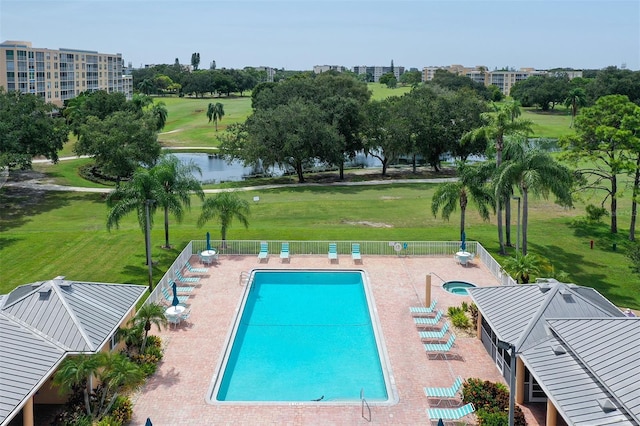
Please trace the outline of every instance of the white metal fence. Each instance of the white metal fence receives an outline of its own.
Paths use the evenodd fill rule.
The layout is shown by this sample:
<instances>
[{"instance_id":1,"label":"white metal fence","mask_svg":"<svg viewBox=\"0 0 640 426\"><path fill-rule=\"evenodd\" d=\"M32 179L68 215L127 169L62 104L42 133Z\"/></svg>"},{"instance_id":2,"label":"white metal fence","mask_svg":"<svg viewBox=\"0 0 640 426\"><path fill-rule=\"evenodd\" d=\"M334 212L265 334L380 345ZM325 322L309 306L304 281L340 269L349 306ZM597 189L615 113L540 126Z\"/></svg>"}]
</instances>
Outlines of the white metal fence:
<instances>
[{"instance_id":1,"label":"white metal fence","mask_svg":"<svg viewBox=\"0 0 640 426\"><path fill-rule=\"evenodd\" d=\"M302 241L226 240L210 240L210 247L215 249L220 256L247 255L258 255L261 244L267 242L269 253L279 254L283 242L289 243L289 255L327 255L329 243L335 243L339 254L350 255L353 243L360 244L360 251L362 255L411 256L453 256L460 248L460 241ZM175 270L181 271L193 255L199 253L207 248L206 240L195 240L188 243L156 285L153 291L145 303L162 303L165 297L161 288L171 290L169 284L171 280L178 282ZM509 275L504 272L499 264L484 248L480 243L473 241L466 241L466 250L475 253L499 282L503 285L510 285L517 284Z\"/></svg>"}]
</instances>

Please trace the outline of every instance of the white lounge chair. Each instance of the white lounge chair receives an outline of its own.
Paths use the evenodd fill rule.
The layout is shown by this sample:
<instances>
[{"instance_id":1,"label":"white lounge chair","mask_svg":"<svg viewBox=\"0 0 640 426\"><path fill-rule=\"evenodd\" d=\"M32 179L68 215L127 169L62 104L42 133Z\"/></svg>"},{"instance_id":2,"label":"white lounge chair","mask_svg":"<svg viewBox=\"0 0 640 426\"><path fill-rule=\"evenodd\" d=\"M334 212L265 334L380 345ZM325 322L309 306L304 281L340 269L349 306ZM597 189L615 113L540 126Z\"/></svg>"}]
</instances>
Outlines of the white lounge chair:
<instances>
[{"instance_id":1,"label":"white lounge chair","mask_svg":"<svg viewBox=\"0 0 640 426\"><path fill-rule=\"evenodd\" d=\"M337 263L338 262L338 258L337 245L336 243L329 243L328 258L331 263L334 259Z\"/></svg>"},{"instance_id":2,"label":"white lounge chair","mask_svg":"<svg viewBox=\"0 0 640 426\"><path fill-rule=\"evenodd\" d=\"M352 251L351 253L354 263L362 263L362 259L360 249L360 244L358 243L353 243L352 246Z\"/></svg>"},{"instance_id":3,"label":"white lounge chair","mask_svg":"<svg viewBox=\"0 0 640 426\"><path fill-rule=\"evenodd\" d=\"M283 243L282 243L280 255L280 258L282 262L287 261L289 261L289 243L287 242Z\"/></svg>"},{"instance_id":4,"label":"white lounge chair","mask_svg":"<svg viewBox=\"0 0 640 426\"><path fill-rule=\"evenodd\" d=\"M262 262L262 260L268 260L268 243L264 242L261 242L260 245L260 251L258 255L258 262Z\"/></svg>"}]
</instances>

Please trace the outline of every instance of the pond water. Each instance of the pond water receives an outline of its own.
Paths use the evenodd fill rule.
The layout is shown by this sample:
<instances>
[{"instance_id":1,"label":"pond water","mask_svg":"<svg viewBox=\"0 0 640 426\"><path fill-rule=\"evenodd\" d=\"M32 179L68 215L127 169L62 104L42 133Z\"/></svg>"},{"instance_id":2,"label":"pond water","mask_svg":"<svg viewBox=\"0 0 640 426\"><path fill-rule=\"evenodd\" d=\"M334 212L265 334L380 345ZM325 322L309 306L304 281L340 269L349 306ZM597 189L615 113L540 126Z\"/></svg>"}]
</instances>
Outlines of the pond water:
<instances>
[{"instance_id":1,"label":"pond water","mask_svg":"<svg viewBox=\"0 0 640 426\"><path fill-rule=\"evenodd\" d=\"M185 164L192 162L199 166L202 172L202 176L195 172L194 177L203 183L217 183L233 181L242 181L262 174L264 170L257 170L251 167L244 167L240 161L234 161L229 163L225 160L211 154L201 153L173 153L177 158ZM351 164L367 167L379 167L380 163L378 159L362 154L357 155L355 161ZM284 174L284 170L278 168L270 171L271 175L276 176L280 176Z\"/></svg>"}]
</instances>

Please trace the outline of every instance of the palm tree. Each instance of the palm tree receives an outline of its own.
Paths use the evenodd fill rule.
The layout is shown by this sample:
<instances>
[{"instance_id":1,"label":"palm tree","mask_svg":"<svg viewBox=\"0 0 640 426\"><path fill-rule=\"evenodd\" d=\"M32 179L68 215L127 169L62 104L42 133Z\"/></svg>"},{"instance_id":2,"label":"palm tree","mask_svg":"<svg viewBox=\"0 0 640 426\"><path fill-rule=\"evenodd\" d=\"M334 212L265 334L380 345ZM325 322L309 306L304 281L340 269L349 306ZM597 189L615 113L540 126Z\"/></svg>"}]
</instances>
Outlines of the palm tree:
<instances>
[{"instance_id":1,"label":"palm tree","mask_svg":"<svg viewBox=\"0 0 640 426\"><path fill-rule=\"evenodd\" d=\"M83 387L83 398L87 415L93 416L90 400L90 395L92 391L91 384L91 377L95 375L101 366L100 359L94 355L88 355L82 354L75 356L67 357L61 364L55 374L53 382L59 389L61 393L69 392L79 387Z\"/></svg>"},{"instance_id":2,"label":"palm tree","mask_svg":"<svg viewBox=\"0 0 640 426\"><path fill-rule=\"evenodd\" d=\"M531 134L533 123L529 120L518 119L519 107L513 103L507 103L499 107L495 104L493 104L494 111L480 114L485 125L464 135L462 140L471 142L477 139L482 139L488 141L493 141L496 152L496 167L499 168L502 163L502 157L506 135L514 134L525 135ZM505 254L505 247L503 234L502 213L502 208L505 203L504 197L498 197L496 200L496 212L500 250L500 254Z\"/></svg>"},{"instance_id":3,"label":"palm tree","mask_svg":"<svg viewBox=\"0 0 640 426\"><path fill-rule=\"evenodd\" d=\"M153 223L153 214L158 203L164 196L162 187L157 179L146 168L140 168L134 172L131 180L121 185L107 195L107 205L110 209L107 218L107 228L109 231L114 227L118 228L120 220L125 216L134 211L137 213L138 221L142 231L145 232L146 228L146 207L150 209L149 219L150 219L149 227L151 230ZM150 259L148 251L146 259Z\"/></svg>"},{"instance_id":4,"label":"palm tree","mask_svg":"<svg viewBox=\"0 0 640 426\"><path fill-rule=\"evenodd\" d=\"M547 199L550 192L556 196L560 204L567 206L572 205L571 190L573 179L571 171L566 167L555 160L551 155L532 146L525 140L510 142L505 149L505 156L509 157L509 161L504 163L497 171L497 176L495 180L496 196L506 193L516 184L522 197L522 254L527 255L528 204L529 193L539 196Z\"/></svg>"},{"instance_id":5,"label":"palm tree","mask_svg":"<svg viewBox=\"0 0 640 426\"><path fill-rule=\"evenodd\" d=\"M159 330L167 325L167 319L164 314L164 308L157 304L149 303L151 304L145 304L139 309L134 317L130 321L134 329L135 328L140 328L144 329L144 333L140 349L140 353L143 354L145 350L148 336L148 333L153 325L156 325Z\"/></svg>"},{"instance_id":6,"label":"palm tree","mask_svg":"<svg viewBox=\"0 0 640 426\"><path fill-rule=\"evenodd\" d=\"M164 155L156 166L151 169L151 175L162 187L162 196L158 200L159 204L164 210L165 244L164 248L170 248L169 237L169 213L172 213L176 218L178 222L181 222L184 215L184 208L190 209L190 202L192 193L202 200L204 199L204 194L200 182L193 177L193 173L197 173L201 174L201 168L192 162L184 164L175 155Z\"/></svg>"},{"instance_id":7,"label":"palm tree","mask_svg":"<svg viewBox=\"0 0 640 426\"><path fill-rule=\"evenodd\" d=\"M216 133L218 130L218 120L222 120L222 118L225 114L223 104L218 102L214 104L213 103L209 103L207 111L207 117L209 118L209 122L214 121Z\"/></svg>"},{"instance_id":8,"label":"palm tree","mask_svg":"<svg viewBox=\"0 0 640 426\"><path fill-rule=\"evenodd\" d=\"M102 366L99 378L102 384L98 389L98 395L99 404L96 410L97 420L108 414L120 393L134 389L142 383L145 377L143 372L139 365L131 361L125 356L119 353L106 352L102 352L94 355L99 358Z\"/></svg>"},{"instance_id":9,"label":"palm tree","mask_svg":"<svg viewBox=\"0 0 640 426\"><path fill-rule=\"evenodd\" d=\"M538 276L543 272L552 271L551 267L546 260L531 253L525 254L516 253L516 257L507 258L502 265L504 270L512 276L518 283L523 284L529 283L531 278Z\"/></svg>"},{"instance_id":10,"label":"palm tree","mask_svg":"<svg viewBox=\"0 0 640 426\"><path fill-rule=\"evenodd\" d=\"M248 201L240 198L235 192L222 192L217 194L212 198L205 199L202 208L202 212L198 220L198 226L201 227L209 220L216 217L219 219L221 228L221 236L223 247L225 246L227 231L234 217L236 218L248 229L248 217L250 213L250 209Z\"/></svg>"},{"instance_id":11,"label":"palm tree","mask_svg":"<svg viewBox=\"0 0 640 426\"><path fill-rule=\"evenodd\" d=\"M139 83L138 88L140 91L146 95L150 94L154 88L154 84L152 80L150 79L144 79L143 81Z\"/></svg>"},{"instance_id":12,"label":"palm tree","mask_svg":"<svg viewBox=\"0 0 640 426\"><path fill-rule=\"evenodd\" d=\"M489 220L489 208L494 202L492 193L485 184L488 175L486 168L482 168L468 165L463 162L458 162L457 166L459 181L441 184L433 195L431 208L434 216L441 210L443 219L448 220L450 216L456 209L458 203L461 211L460 226L460 236L461 240L465 229L465 214L469 198L475 203L481 216L485 220Z\"/></svg>"},{"instance_id":13,"label":"palm tree","mask_svg":"<svg viewBox=\"0 0 640 426\"><path fill-rule=\"evenodd\" d=\"M564 105L571 108L572 118L570 123L570 127L572 127L579 107L583 107L587 105L587 97L586 93L584 89L580 87L577 87L570 90L567 97L564 101Z\"/></svg>"},{"instance_id":14,"label":"palm tree","mask_svg":"<svg viewBox=\"0 0 640 426\"><path fill-rule=\"evenodd\" d=\"M156 130L159 131L163 129L166 123L168 116L168 111L164 102L159 102L154 104L151 110L151 115L154 117L156 125Z\"/></svg>"}]
</instances>

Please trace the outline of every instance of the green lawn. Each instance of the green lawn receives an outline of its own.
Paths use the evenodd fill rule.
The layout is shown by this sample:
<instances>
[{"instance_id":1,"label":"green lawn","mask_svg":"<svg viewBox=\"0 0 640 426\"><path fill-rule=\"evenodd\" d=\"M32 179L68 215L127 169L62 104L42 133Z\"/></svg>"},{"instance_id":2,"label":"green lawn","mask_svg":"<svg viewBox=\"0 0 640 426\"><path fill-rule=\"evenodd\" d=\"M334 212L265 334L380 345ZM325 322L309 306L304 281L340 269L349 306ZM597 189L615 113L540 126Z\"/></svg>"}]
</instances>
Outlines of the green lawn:
<instances>
[{"instance_id":1,"label":"green lawn","mask_svg":"<svg viewBox=\"0 0 640 426\"><path fill-rule=\"evenodd\" d=\"M133 214L126 218L118 230L106 231L105 222L107 211L102 194L46 192L13 197L15 190L7 188L0 195L0 202L7 213L0 222L0 263L2 267L0 278L0 294L6 293L18 285L62 275L79 280L146 284L147 279L143 235ZM241 240L403 240L456 240L458 233L459 215L454 215L449 223L430 215L430 202L435 186L422 184L395 184L391 185L352 187L313 187L264 190L239 193L248 200L259 194L261 203L252 205L250 227L246 230L236 223L230 230L227 238ZM576 229L568 226L572 217L583 213L583 207L568 212L549 202L537 200L531 204L529 234L530 250L548 257L557 269L567 271L573 282L595 288L620 306L640 308L640 293L636 279L631 279L623 247L627 221L620 223L621 231L615 238L608 234L606 225ZM159 248L164 242L161 213L156 214L152 235L154 260L160 261L154 271L156 279L164 272L187 242L194 239L204 239L205 231L210 231L213 238L219 238L219 230L215 221L199 229L195 224L202 202L193 199L192 210L180 225L171 220L171 240L176 249L166 250ZM495 224L482 222L473 210L467 216L467 238L480 241L496 257L497 246ZM385 224L391 227L367 227L363 222ZM515 217L511 236L515 242ZM613 251L612 242L618 243L619 250ZM590 249L590 240L595 242L594 250Z\"/></svg>"},{"instance_id":2,"label":"green lawn","mask_svg":"<svg viewBox=\"0 0 640 426\"><path fill-rule=\"evenodd\" d=\"M546 112L535 108L523 108L521 118L533 121L534 137L543 137L556 139L565 135L569 135L574 133L574 129L570 127L571 121L571 115L569 110L562 106L557 106L555 110Z\"/></svg>"},{"instance_id":3,"label":"green lawn","mask_svg":"<svg viewBox=\"0 0 640 426\"><path fill-rule=\"evenodd\" d=\"M368 88L372 93L371 100L381 100L391 96L400 96L411 91L411 86L401 86L399 85L395 88L389 88L385 85L378 83L368 83Z\"/></svg>"}]
</instances>

